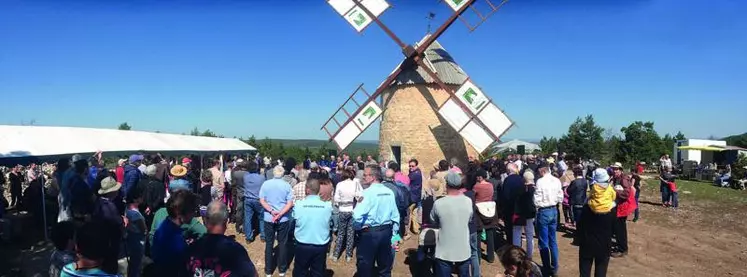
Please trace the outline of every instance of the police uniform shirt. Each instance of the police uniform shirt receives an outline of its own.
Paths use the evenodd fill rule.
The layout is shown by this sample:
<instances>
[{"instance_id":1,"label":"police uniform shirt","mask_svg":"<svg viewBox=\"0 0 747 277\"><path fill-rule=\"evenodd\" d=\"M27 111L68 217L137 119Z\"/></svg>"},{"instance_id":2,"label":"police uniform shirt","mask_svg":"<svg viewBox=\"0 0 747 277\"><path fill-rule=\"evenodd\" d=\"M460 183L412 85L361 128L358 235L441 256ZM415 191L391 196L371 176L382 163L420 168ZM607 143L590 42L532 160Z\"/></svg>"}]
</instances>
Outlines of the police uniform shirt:
<instances>
[{"instance_id":1,"label":"police uniform shirt","mask_svg":"<svg viewBox=\"0 0 747 277\"><path fill-rule=\"evenodd\" d=\"M327 244L330 240L330 227L329 223L332 215L332 207L331 202L322 201L318 195L307 195L305 199L297 201L294 206L293 216L296 222L295 227L295 237L298 242L306 244L319 245Z\"/></svg>"},{"instance_id":2,"label":"police uniform shirt","mask_svg":"<svg viewBox=\"0 0 747 277\"><path fill-rule=\"evenodd\" d=\"M363 201L357 204L353 212L354 226L357 231L366 227L374 227L382 225L391 224L393 229L393 233L396 233L399 229L400 216L398 211L394 194L392 190L380 183L374 183L367 189L363 191Z\"/></svg>"}]
</instances>

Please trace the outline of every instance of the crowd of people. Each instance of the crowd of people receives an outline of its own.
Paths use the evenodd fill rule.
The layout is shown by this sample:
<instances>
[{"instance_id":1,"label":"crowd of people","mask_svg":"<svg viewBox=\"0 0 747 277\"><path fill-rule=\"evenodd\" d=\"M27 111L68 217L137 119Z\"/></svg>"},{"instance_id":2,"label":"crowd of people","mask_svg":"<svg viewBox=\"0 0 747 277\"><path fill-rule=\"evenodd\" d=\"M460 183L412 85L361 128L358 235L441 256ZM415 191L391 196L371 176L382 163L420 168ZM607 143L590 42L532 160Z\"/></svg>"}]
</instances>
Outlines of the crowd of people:
<instances>
[{"instance_id":1,"label":"crowd of people","mask_svg":"<svg viewBox=\"0 0 747 277\"><path fill-rule=\"evenodd\" d=\"M580 276L590 276L594 264L594 276L605 276L609 257L623 257L628 253L626 221L629 215L639 218L637 203L642 182L637 168L626 174L618 162L604 169L593 163L566 159L564 154L554 153L548 156L514 155L482 161L469 157L466 162L454 159L423 168L417 159L408 160L406 170L394 161L376 161L370 156L353 160L346 154L296 162L293 158L273 160L269 157L214 159L203 167L195 157L165 158L160 155L132 155L110 168L105 167L101 152L88 159L78 155L36 168L31 164L20 178L21 166L11 169L11 190L17 190L18 178L24 183L45 185L48 200L57 200L58 213L50 234L56 248L50 260L50 276L214 276L274 276L325 276L328 262L355 261L357 276L390 276L400 244L412 238L419 243L412 260L424 265L422 276L450 276L453 270L460 276L482 276L479 263L499 261L505 270L499 276L555 276L559 268L559 252L556 231L571 232L578 247ZM265 244L263 273L257 269L243 246L225 234L229 224L235 224L237 233L249 244L258 238ZM541 264L534 262L534 238L536 234ZM12 197L11 207L23 202Z\"/></svg>"}]
</instances>

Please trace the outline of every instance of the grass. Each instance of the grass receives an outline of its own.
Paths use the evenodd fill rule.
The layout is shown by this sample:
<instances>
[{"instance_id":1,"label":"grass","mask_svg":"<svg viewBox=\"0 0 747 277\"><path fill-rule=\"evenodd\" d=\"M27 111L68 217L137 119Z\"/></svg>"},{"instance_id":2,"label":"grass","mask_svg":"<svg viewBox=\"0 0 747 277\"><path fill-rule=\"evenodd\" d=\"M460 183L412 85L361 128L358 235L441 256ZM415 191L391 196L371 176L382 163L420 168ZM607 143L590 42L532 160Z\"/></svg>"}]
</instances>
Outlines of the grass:
<instances>
[{"instance_id":1,"label":"grass","mask_svg":"<svg viewBox=\"0 0 747 277\"><path fill-rule=\"evenodd\" d=\"M735 204L747 204L747 191L744 191L727 188L716 187L712 183L708 182L685 180L677 180L676 183L679 191L678 196L681 202L683 201L694 202L704 201L717 202L727 202ZM659 181L655 179L646 180L647 186L643 189L652 193L658 194L659 190Z\"/></svg>"}]
</instances>

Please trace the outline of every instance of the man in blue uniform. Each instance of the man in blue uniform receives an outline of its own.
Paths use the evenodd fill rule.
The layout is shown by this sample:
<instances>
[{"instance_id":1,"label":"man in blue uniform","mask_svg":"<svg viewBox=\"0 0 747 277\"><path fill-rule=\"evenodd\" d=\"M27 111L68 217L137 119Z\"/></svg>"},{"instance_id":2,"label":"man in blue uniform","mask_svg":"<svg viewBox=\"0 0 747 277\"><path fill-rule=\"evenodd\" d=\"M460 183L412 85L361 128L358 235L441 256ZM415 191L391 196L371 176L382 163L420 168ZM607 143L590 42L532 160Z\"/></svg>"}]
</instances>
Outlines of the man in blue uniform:
<instances>
[{"instance_id":1,"label":"man in blue uniform","mask_svg":"<svg viewBox=\"0 0 747 277\"><path fill-rule=\"evenodd\" d=\"M370 165L365 168L363 175L364 186L370 186L363 193L363 199L355 208L353 214L354 226L356 230L360 232L359 241L357 249L357 276L362 277L372 276L375 263L378 269L377 276L386 277L391 276L392 265L394 257L394 253L391 242L393 234L396 234L399 228L400 216L393 191L382 184L382 173L379 165Z\"/></svg>"},{"instance_id":2,"label":"man in blue uniform","mask_svg":"<svg viewBox=\"0 0 747 277\"><path fill-rule=\"evenodd\" d=\"M320 185L318 179L310 179L305 185L306 195L305 199L297 201L293 212L293 218L295 218L295 236L296 240L295 259L293 272L293 276L299 276L320 277L324 275L327 247L330 240L330 227L329 223L332 215L332 207L331 202L322 201L319 195Z\"/></svg>"}]
</instances>

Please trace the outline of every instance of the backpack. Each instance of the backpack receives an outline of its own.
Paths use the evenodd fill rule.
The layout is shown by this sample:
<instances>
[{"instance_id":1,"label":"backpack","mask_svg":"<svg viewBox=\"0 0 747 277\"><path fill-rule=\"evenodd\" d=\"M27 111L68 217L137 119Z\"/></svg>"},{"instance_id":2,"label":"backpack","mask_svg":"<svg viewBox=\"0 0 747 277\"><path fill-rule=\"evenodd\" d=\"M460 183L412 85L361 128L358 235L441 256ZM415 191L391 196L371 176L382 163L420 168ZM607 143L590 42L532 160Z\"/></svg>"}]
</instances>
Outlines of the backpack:
<instances>
[{"instance_id":1,"label":"backpack","mask_svg":"<svg viewBox=\"0 0 747 277\"><path fill-rule=\"evenodd\" d=\"M395 182L395 185L397 189L397 194L396 192L395 198L398 210L405 210L409 207L410 203L410 193L408 188L403 183L399 182Z\"/></svg>"}]
</instances>

